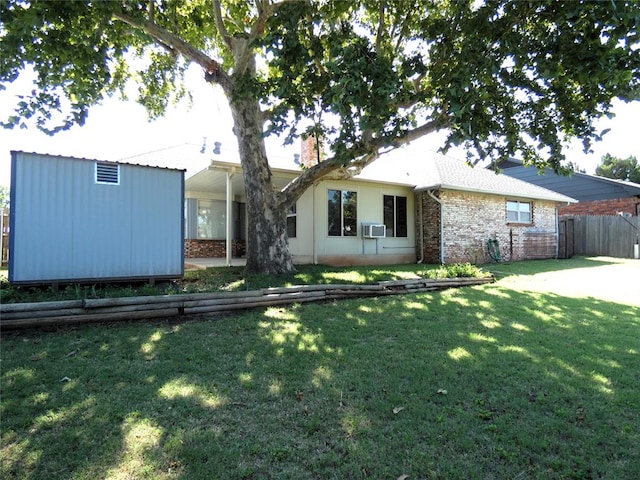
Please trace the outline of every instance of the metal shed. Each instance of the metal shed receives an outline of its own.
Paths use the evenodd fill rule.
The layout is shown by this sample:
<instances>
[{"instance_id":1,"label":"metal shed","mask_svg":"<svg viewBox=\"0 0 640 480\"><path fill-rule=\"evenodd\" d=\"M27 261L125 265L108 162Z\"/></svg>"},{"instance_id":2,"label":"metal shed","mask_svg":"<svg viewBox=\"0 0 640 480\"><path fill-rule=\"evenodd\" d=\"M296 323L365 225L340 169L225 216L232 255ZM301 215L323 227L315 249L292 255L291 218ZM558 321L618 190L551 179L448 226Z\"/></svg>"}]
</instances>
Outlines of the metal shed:
<instances>
[{"instance_id":1,"label":"metal shed","mask_svg":"<svg viewBox=\"0 0 640 480\"><path fill-rule=\"evenodd\" d=\"M184 170L179 170L60 156L12 151L9 280L13 284L30 284L102 281L145 280L181 277L184 272L183 233L184 188Z\"/></svg>"}]
</instances>

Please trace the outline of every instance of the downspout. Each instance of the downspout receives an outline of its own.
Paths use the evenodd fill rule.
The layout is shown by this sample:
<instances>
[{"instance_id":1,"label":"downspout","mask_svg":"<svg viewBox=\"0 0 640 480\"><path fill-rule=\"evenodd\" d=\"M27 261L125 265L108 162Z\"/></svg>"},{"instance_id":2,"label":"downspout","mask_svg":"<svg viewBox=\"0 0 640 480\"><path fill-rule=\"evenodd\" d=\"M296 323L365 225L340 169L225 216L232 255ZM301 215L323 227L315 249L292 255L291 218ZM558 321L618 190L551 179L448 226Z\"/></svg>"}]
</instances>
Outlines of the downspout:
<instances>
[{"instance_id":1,"label":"downspout","mask_svg":"<svg viewBox=\"0 0 640 480\"><path fill-rule=\"evenodd\" d=\"M421 193L415 197L419 200L419 211L418 213L419 231L420 257L417 263L420 264L424 262L424 228L423 205L423 192L419 192Z\"/></svg>"},{"instance_id":2,"label":"downspout","mask_svg":"<svg viewBox=\"0 0 640 480\"><path fill-rule=\"evenodd\" d=\"M316 217L317 219L316 212L316 190L317 184L314 182L312 190L312 213L313 211L312 217L313 221L312 222L312 248L313 264L316 265L318 264L317 252L316 239Z\"/></svg>"},{"instance_id":3,"label":"downspout","mask_svg":"<svg viewBox=\"0 0 640 480\"><path fill-rule=\"evenodd\" d=\"M555 212L555 259L558 260L559 254L559 223L558 208L556 203ZM566 227L565 229L565 244L566 242ZM566 254L566 248L565 250L565 256Z\"/></svg>"},{"instance_id":4,"label":"downspout","mask_svg":"<svg viewBox=\"0 0 640 480\"><path fill-rule=\"evenodd\" d=\"M445 264L444 259L445 259L444 250L444 206L442 200L438 198L434 195L432 190L427 190L427 194L433 199L440 205L440 262L443 266Z\"/></svg>"}]
</instances>

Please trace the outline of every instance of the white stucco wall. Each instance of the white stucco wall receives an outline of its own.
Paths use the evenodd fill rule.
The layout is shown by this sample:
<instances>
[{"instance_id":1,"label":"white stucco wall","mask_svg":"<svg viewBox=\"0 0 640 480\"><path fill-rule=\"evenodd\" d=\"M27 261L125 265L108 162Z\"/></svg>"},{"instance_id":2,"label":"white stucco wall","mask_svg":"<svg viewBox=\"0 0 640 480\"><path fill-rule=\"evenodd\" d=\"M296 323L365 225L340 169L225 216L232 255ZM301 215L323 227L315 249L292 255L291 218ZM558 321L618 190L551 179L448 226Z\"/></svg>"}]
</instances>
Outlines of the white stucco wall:
<instances>
[{"instance_id":1,"label":"white stucco wall","mask_svg":"<svg viewBox=\"0 0 640 480\"><path fill-rule=\"evenodd\" d=\"M292 254L297 263L393 263L401 261L413 261L415 257L415 236L414 197L412 190L406 187L359 181L324 181L311 188L297 201L297 237L289 241ZM357 193L357 217L358 227L357 236L349 237L336 237L328 235L328 193L329 189L353 191ZM388 237L380 239L363 239L361 229L362 223L374 223L383 224L383 195L403 196L407 198L407 237Z\"/></svg>"}]
</instances>

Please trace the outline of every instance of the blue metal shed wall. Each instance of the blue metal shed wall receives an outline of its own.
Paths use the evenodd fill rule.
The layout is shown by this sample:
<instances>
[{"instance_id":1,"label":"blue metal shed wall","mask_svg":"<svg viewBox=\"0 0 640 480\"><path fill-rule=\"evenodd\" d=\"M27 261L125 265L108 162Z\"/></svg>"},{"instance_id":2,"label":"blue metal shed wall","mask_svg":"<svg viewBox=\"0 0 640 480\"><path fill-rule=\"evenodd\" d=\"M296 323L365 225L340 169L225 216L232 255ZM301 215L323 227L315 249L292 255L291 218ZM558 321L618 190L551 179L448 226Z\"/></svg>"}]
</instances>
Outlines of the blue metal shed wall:
<instances>
[{"instance_id":1,"label":"blue metal shed wall","mask_svg":"<svg viewBox=\"0 0 640 480\"><path fill-rule=\"evenodd\" d=\"M27 283L40 281L110 279L181 276L183 272L183 171L120 164L120 185L95 184L95 161L18 152L12 152L12 207L10 281Z\"/></svg>"}]
</instances>

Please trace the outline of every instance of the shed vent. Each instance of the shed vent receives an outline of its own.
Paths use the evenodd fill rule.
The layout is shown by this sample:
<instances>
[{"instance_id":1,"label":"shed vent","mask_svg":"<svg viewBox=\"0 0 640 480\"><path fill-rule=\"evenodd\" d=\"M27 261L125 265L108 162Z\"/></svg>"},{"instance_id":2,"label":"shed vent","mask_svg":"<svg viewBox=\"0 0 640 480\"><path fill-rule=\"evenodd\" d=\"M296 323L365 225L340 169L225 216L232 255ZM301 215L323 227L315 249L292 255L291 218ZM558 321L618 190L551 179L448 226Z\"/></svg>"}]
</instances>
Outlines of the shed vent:
<instances>
[{"instance_id":1,"label":"shed vent","mask_svg":"<svg viewBox=\"0 0 640 480\"><path fill-rule=\"evenodd\" d=\"M103 162L96 162L95 166L95 179L96 183L101 184L110 184L119 185L119 164L115 163Z\"/></svg>"}]
</instances>

